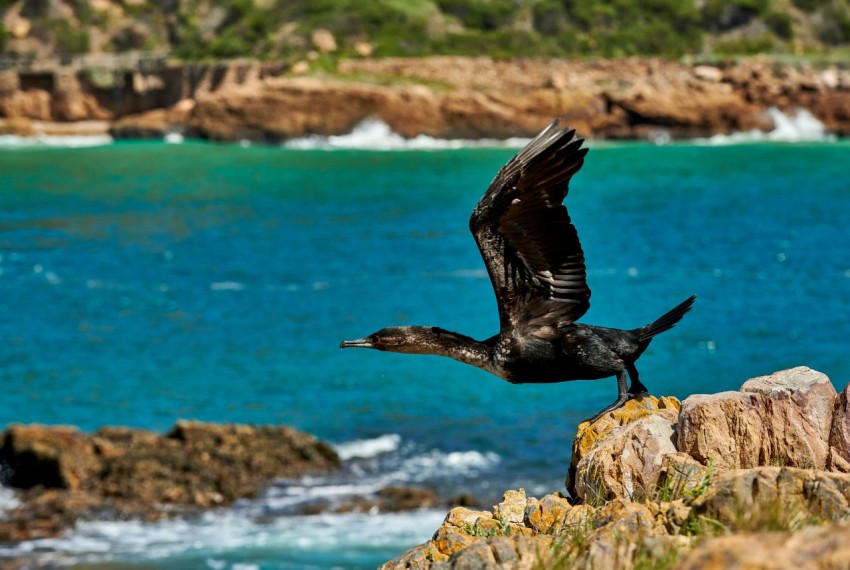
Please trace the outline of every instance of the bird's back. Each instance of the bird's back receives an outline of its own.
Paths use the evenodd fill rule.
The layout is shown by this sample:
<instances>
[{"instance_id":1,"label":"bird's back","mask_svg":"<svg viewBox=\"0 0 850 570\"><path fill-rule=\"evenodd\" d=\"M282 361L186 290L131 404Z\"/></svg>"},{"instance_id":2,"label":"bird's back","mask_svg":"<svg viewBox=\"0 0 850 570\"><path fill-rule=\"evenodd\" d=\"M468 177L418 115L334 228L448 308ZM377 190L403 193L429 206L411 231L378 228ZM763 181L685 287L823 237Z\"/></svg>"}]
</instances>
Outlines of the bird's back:
<instances>
[{"instance_id":1,"label":"bird's back","mask_svg":"<svg viewBox=\"0 0 850 570\"><path fill-rule=\"evenodd\" d=\"M503 378L514 383L551 383L578 380L593 380L612 376L629 364L633 363L644 349L639 338L639 330L622 330L575 323L571 323L551 330L547 336L526 336L501 339L494 352Z\"/></svg>"}]
</instances>

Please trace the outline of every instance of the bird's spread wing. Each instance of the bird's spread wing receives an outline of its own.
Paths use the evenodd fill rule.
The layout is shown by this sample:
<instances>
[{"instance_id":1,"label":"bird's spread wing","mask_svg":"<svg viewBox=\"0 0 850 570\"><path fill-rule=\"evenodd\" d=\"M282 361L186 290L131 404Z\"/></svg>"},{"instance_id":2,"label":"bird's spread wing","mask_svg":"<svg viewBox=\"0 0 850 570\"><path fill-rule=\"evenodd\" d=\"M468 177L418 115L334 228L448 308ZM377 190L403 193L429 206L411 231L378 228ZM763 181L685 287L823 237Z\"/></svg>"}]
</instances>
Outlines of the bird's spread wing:
<instances>
[{"instance_id":1,"label":"bird's spread wing","mask_svg":"<svg viewBox=\"0 0 850 570\"><path fill-rule=\"evenodd\" d=\"M501 169L472 213L470 227L483 257L496 294L503 334L511 330L535 333L553 325L574 322L589 309L590 290L587 285L584 257L577 233L562 202L566 196L570 179L580 168L587 150L580 148L583 140L575 138L575 130L560 129L556 120L539 134Z\"/></svg>"}]
</instances>

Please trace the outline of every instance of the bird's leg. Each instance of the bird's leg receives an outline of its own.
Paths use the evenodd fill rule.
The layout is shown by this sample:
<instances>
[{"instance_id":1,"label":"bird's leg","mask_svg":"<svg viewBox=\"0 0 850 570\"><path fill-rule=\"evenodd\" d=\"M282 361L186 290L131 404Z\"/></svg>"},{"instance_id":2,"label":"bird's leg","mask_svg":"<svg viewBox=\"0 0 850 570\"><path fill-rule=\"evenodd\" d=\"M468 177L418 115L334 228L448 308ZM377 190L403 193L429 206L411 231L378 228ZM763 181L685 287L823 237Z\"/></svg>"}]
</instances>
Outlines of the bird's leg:
<instances>
[{"instance_id":1,"label":"bird's leg","mask_svg":"<svg viewBox=\"0 0 850 570\"><path fill-rule=\"evenodd\" d=\"M639 379L638 372L634 364L629 364L627 367L628 374L630 381L630 387L628 391L630 395L636 396L637 395L648 395L648 390L644 384Z\"/></svg>"},{"instance_id":2,"label":"bird's leg","mask_svg":"<svg viewBox=\"0 0 850 570\"><path fill-rule=\"evenodd\" d=\"M618 396L617 400L588 420L591 424L598 420L601 416L622 406L627 401L634 396L629 392L626 381L626 370L622 370L617 373Z\"/></svg>"}]
</instances>

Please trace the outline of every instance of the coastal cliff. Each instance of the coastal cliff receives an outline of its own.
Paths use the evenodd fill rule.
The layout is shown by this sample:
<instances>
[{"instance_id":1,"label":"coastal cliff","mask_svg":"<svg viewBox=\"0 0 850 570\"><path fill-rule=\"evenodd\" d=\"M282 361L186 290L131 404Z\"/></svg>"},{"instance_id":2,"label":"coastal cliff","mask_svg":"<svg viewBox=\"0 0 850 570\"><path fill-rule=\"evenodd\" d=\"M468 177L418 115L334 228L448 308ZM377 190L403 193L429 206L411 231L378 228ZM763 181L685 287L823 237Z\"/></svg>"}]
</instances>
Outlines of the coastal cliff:
<instances>
[{"instance_id":1,"label":"coastal cliff","mask_svg":"<svg viewBox=\"0 0 850 570\"><path fill-rule=\"evenodd\" d=\"M555 117L561 117L584 136L593 138L667 140L754 130L771 131L775 126L766 111L774 107L792 116L801 109L810 112L832 134L850 136L850 69L834 65L819 68L755 58L724 64L693 64L649 58L606 60L494 60L488 57L433 57L427 58L343 59L331 70L313 70L283 64L245 61L211 64L178 64L156 61L126 69L0 70L0 134L110 134L119 138L161 137L172 132L208 140L277 142L308 135L344 135L365 119L379 119L405 138L420 135L449 139L530 137Z\"/></svg>"},{"instance_id":2,"label":"coastal cliff","mask_svg":"<svg viewBox=\"0 0 850 570\"><path fill-rule=\"evenodd\" d=\"M850 512L850 385L838 395L828 377L804 366L748 380L738 391L692 396L681 402L672 397L636 399L594 423L579 425L567 483L572 499L557 492L538 498L528 497L523 489L505 491L504 500L487 512L458 507L451 510L431 540L385 564L382 570L427 569L611 568L844 568L850 558L850 526L846 522Z\"/></svg>"}]
</instances>

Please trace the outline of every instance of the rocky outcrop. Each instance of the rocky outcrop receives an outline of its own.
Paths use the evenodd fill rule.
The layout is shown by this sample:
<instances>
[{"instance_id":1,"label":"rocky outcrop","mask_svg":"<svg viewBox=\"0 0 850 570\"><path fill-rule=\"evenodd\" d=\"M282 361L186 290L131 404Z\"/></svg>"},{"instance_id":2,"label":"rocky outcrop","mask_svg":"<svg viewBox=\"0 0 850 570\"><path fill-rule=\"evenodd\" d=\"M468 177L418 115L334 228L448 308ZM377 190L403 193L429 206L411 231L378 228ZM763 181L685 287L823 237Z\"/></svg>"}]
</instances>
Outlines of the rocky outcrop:
<instances>
[{"instance_id":1,"label":"rocky outcrop","mask_svg":"<svg viewBox=\"0 0 850 570\"><path fill-rule=\"evenodd\" d=\"M766 570L799 569L825 570L846 568L850 559L850 525L843 523L833 525L807 527L795 532L763 532L752 534L735 534L711 539L694 549L677 567L682 570L730 570L761 569Z\"/></svg>"},{"instance_id":2,"label":"rocky outcrop","mask_svg":"<svg viewBox=\"0 0 850 570\"><path fill-rule=\"evenodd\" d=\"M421 568L449 569L472 568L512 569L542 567L629 569L636 567L719 568L846 568L850 507L850 476L847 472L848 387L838 395L826 375L801 366L746 381L740 391L691 396L680 403L676 398L641 397L591 423L579 425L567 485L573 495L570 501L558 493L529 499L522 490L506 492L504 501L488 512L454 508L430 541L385 564L384 569Z\"/></svg>"},{"instance_id":3,"label":"rocky outcrop","mask_svg":"<svg viewBox=\"0 0 850 570\"><path fill-rule=\"evenodd\" d=\"M684 401L677 433L678 448L704 464L713 459L719 468L747 468L762 465L786 465L807 468L824 469L828 458L836 392L830 380L824 375L804 367L794 369L748 380L738 392L727 392L711 395L693 396Z\"/></svg>"},{"instance_id":4,"label":"rocky outcrop","mask_svg":"<svg viewBox=\"0 0 850 570\"><path fill-rule=\"evenodd\" d=\"M834 66L821 70L757 59L707 66L652 59L597 60L495 61L486 57L434 57L430 58L341 59L334 74L301 76L304 71L278 64L240 61L209 65L179 65L160 63L155 68L126 71L0 71L0 131L32 132L32 121L108 120L116 137L161 136L170 130L205 139L276 141L313 134L326 135L345 134L363 120L377 117L406 138L423 134L447 139L531 136L554 117L561 117L586 137L645 139L688 138L755 129L770 130L774 125L765 110L775 107L792 114L806 108L834 134L850 135L850 70Z\"/></svg>"},{"instance_id":5,"label":"rocky outcrop","mask_svg":"<svg viewBox=\"0 0 850 570\"><path fill-rule=\"evenodd\" d=\"M566 485L569 492L586 502L595 503L615 497L630 497L646 496L654 490L660 476L663 458L676 452L675 441L675 424L680 404L675 398L667 397L659 399L649 396L628 401L625 406L591 424L587 422L581 424L574 442L571 467Z\"/></svg>"},{"instance_id":6,"label":"rocky outcrop","mask_svg":"<svg viewBox=\"0 0 850 570\"><path fill-rule=\"evenodd\" d=\"M72 427L57 427L13 425L4 432L0 457L5 483L19 490L21 505L6 514L0 522L0 541L50 536L71 525L76 519L105 516L153 519L183 510L230 504L239 498L255 496L274 478L303 476L308 473L329 473L339 469L342 463L331 447L307 434L282 426L223 425L180 421L165 435L128 428L103 428L89 436Z\"/></svg>"}]
</instances>

